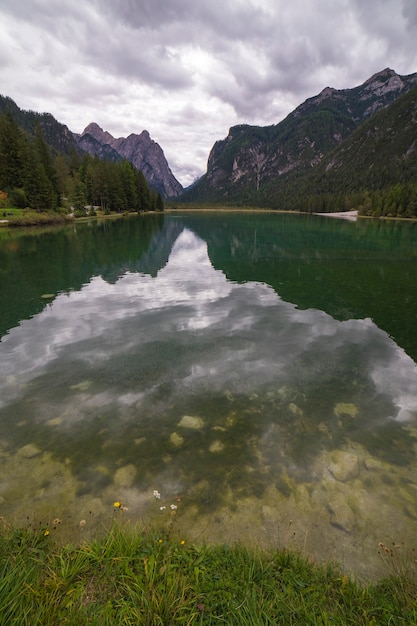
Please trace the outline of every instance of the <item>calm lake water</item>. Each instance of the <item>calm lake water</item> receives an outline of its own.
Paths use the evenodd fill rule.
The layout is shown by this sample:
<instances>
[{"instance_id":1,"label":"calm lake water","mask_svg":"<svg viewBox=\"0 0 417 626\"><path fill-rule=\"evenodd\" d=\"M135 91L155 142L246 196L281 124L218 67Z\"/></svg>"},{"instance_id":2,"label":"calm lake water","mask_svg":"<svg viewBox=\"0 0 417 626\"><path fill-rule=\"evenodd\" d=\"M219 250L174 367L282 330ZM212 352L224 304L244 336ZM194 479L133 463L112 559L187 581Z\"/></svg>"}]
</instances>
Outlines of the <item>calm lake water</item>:
<instances>
[{"instance_id":1,"label":"calm lake water","mask_svg":"<svg viewBox=\"0 0 417 626\"><path fill-rule=\"evenodd\" d=\"M403 553L417 546L417 224L363 220L349 222L326 217L261 213L190 213L90 223L46 230L0 232L0 513L8 523L48 526L57 537L79 539L106 528L114 517L162 524L197 541L242 541L263 545L296 546L318 559L337 559L348 572L370 578L385 574L377 543L396 544ZM128 509L114 511L115 500Z\"/></svg>"}]
</instances>

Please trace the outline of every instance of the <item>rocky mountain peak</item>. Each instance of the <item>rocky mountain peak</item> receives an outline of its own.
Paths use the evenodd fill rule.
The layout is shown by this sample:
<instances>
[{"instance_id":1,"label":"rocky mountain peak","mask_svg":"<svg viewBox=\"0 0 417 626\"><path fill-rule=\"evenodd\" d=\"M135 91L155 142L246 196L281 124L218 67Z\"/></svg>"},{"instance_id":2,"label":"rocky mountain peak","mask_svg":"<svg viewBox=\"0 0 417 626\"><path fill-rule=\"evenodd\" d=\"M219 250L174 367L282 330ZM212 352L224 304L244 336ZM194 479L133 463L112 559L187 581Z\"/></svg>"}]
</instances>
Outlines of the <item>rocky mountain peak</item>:
<instances>
[{"instance_id":1,"label":"rocky mountain peak","mask_svg":"<svg viewBox=\"0 0 417 626\"><path fill-rule=\"evenodd\" d=\"M179 196L183 191L182 186L174 176L168 164L162 149L156 142L152 140L148 131L144 130L139 134L131 133L127 138L123 137L115 138L108 132L103 130L97 123L93 122L86 127L80 136L73 135L80 148L92 155L96 154L103 158L108 158L112 160L125 159L131 162L134 166L142 171L149 185L159 192L165 198Z\"/></svg>"},{"instance_id":2,"label":"rocky mountain peak","mask_svg":"<svg viewBox=\"0 0 417 626\"><path fill-rule=\"evenodd\" d=\"M375 96L383 96L391 92L399 92L403 90L405 85L403 78L400 76L393 70L389 68L385 68L384 70L371 76L362 86L364 91L363 100Z\"/></svg>"},{"instance_id":3,"label":"rocky mountain peak","mask_svg":"<svg viewBox=\"0 0 417 626\"><path fill-rule=\"evenodd\" d=\"M395 77L399 75L395 72L395 71L388 67L374 74L368 79L364 82L364 85L375 82L376 81L384 81L388 80L392 77Z\"/></svg>"},{"instance_id":4,"label":"rocky mountain peak","mask_svg":"<svg viewBox=\"0 0 417 626\"><path fill-rule=\"evenodd\" d=\"M111 134L103 130L96 122L92 122L85 128L81 136L88 134L98 141L102 144L107 144L111 145L112 140L114 139Z\"/></svg>"},{"instance_id":5,"label":"rocky mountain peak","mask_svg":"<svg viewBox=\"0 0 417 626\"><path fill-rule=\"evenodd\" d=\"M97 123L93 122L89 124L88 124L86 128L84 130L82 134L90 133L93 137L96 134L101 134L105 132L103 130Z\"/></svg>"},{"instance_id":6,"label":"rocky mountain peak","mask_svg":"<svg viewBox=\"0 0 417 626\"><path fill-rule=\"evenodd\" d=\"M335 89L328 86L321 91L318 97L320 97L323 99L332 96L335 92L336 91Z\"/></svg>"}]
</instances>

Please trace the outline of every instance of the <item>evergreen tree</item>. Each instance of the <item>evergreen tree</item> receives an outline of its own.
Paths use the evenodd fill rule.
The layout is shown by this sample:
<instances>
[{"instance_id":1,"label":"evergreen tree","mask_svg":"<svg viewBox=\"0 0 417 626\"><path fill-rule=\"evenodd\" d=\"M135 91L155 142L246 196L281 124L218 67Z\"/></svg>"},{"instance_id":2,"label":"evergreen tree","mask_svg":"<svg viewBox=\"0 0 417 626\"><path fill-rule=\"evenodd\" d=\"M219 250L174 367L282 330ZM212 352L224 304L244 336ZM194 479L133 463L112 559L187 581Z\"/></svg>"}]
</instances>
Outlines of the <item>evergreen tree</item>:
<instances>
[{"instance_id":1,"label":"evergreen tree","mask_svg":"<svg viewBox=\"0 0 417 626\"><path fill-rule=\"evenodd\" d=\"M55 173L57 184L57 188L59 196L62 200L63 197L68 197L69 193L69 189L68 184L70 178L68 162L63 155L59 155L55 158L54 165Z\"/></svg>"},{"instance_id":2,"label":"evergreen tree","mask_svg":"<svg viewBox=\"0 0 417 626\"><path fill-rule=\"evenodd\" d=\"M164 205L162 197L160 193L157 194L156 203L156 210L159 211L163 211L164 209Z\"/></svg>"},{"instance_id":3,"label":"evergreen tree","mask_svg":"<svg viewBox=\"0 0 417 626\"><path fill-rule=\"evenodd\" d=\"M16 188L21 188L23 185L23 174L27 158L27 141L22 131L15 121L11 113L7 112L6 114L0 116L0 189L7 191Z\"/></svg>"},{"instance_id":4,"label":"evergreen tree","mask_svg":"<svg viewBox=\"0 0 417 626\"><path fill-rule=\"evenodd\" d=\"M50 208L55 208L59 205L60 201L59 186L57 174L49 147L46 143L44 137L39 121L35 127L35 158L43 169L48 180L52 191L55 197L51 200Z\"/></svg>"},{"instance_id":5,"label":"evergreen tree","mask_svg":"<svg viewBox=\"0 0 417 626\"><path fill-rule=\"evenodd\" d=\"M141 170L136 170L136 184L138 199L138 211L143 211L145 212L150 210L150 194L148 185L144 175Z\"/></svg>"},{"instance_id":6,"label":"evergreen tree","mask_svg":"<svg viewBox=\"0 0 417 626\"><path fill-rule=\"evenodd\" d=\"M48 178L43 165L37 158L37 155L33 146L30 146L30 157L27 162L24 172L24 188L26 192L28 200L28 206L39 211L51 209L55 209L57 205L57 197L52 183Z\"/></svg>"},{"instance_id":7,"label":"evergreen tree","mask_svg":"<svg viewBox=\"0 0 417 626\"><path fill-rule=\"evenodd\" d=\"M69 166L69 173L71 176L75 176L76 172L77 174L81 165L81 159L74 146L71 146L69 157L68 168Z\"/></svg>"},{"instance_id":8,"label":"evergreen tree","mask_svg":"<svg viewBox=\"0 0 417 626\"><path fill-rule=\"evenodd\" d=\"M138 195L135 178L135 168L129 161L125 160L121 166L121 175L122 183L126 199L126 210L133 211L138 211Z\"/></svg>"},{"instance_id":9,"label":"evergreen tree","mask_svg":"<svg viewBox=\"0 0 417 626\"><path fill-rule=\"evenodd\" d=\"M86 215L86 211L85 207L87 203L86 196L86 191L84 183L79 180L75 182L73 191L72 196L72 205L74 208L74 213L76 217L81 217Z\"/></svg>"}]
</instances>

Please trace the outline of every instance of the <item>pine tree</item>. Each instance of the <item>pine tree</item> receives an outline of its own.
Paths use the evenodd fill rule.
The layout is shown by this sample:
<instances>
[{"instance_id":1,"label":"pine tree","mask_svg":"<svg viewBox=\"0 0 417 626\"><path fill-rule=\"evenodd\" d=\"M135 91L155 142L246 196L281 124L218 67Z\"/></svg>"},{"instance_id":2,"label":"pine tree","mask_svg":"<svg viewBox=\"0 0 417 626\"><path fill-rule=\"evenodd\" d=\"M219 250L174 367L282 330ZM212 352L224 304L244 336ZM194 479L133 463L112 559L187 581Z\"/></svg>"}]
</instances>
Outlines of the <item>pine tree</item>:
<instances>
[{"instance_id":1,"label":"pine tree","mask_svg":"<svg viewBox=\"0 0 417 626\"><path fill-rule=\"evenodd\" d=\"M55 209L57 205L57 199L55 190L45 171L43 164L39 161L34 147L29 147L29 158L26 164L23 175L24 181L23 186L27 196L28 202L28 206L37 210L42 211L50 209Z\"/></svg>"},{"instance_id":2,"label":"pine tree","mask_svg":"<svg viewBox=\"0 0 417 626\"><path fill-rule=\"evenodd\" d=\"M135 168L129 161L125 160L121 166L121 175L123 187L126 199L126 210L133 211L138 211L138 194L136 185L135 180Z\"/></svg>"},{"instance_id":3,"label":"pine tree","mask_svg":"<svg viewBox=\"0 0 417 626\"><path fill-rule=\"evenodd\" d=\"M150 195L148 185L144 175L141 170L136 170L136 185L138 197L138 210L141 211L145 211L145 212L150 210Z\"/></svg>"},{"instance_id":4,"label":"pine tree","mask_svg":"<svg viewBox=\"0 0 417 626\"><path fill-rule=\"evenodd\" d=\"M38 121L35 127L35 157L43 169L52 189L54 197L53 199L51 195L51 203L49 208L55 208L60 204L59 184L51 153L49 148L45 141L41 126Z\"/></svg>"},{"instance_id":5,"label":"pine tree","mask_svg":"<svg viewBox=\"0 0 417 626\"><path fill-rule=\"evenodd\" d=\"M164 205L162 197L160 193L157 194L156 203L156 210L159 211L163 211L164 209Z\"/></svg>"},{"instance_id":6,"label":"pine tree","mask_svg":"<svg viewBox=\"0 0 417 626\"><path fill-rule=\"evenodd\" d=\"M74 185L72 196L72 205L74 208L74 213L76 217L81 217L86 215L86 211L85 207L87 203L86 196L86 191L84 183L83 184L79 179Z\"/></svg>"},{"instance_id":7,"label":"pine tree","mask_svg":"<svg viewBox=\"0 0 417 626\"><path fill-rule=\"evenodd\" d=\"M11 113L7 112L6 114L0 116L0 189L7 191L16 188L21 188L23 185L23 174L27 157L27 141L22 131L15 121Z\"/></svg>"}]
</instances>

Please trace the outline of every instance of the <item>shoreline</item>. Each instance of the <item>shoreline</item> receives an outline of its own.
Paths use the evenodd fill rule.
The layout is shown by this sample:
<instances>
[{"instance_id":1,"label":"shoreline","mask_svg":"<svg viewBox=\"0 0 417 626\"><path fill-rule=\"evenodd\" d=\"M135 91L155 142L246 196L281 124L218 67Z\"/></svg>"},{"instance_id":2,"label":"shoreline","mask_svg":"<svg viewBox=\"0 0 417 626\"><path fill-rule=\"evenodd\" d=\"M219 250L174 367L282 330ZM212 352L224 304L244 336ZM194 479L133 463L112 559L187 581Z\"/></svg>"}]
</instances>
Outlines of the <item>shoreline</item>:
<instances>
[{"instance_id":1,"label":"shoreline","mask_svg":"<svg viewBox=\"0 0 417 626\"><path fill-rule=\"evenodd\" d=\"M359 216L358 211L359 210L353 210L349 211L342 211L329 213L321 212L317 212L313 213L314 215L328 217L343 219L352 221L356 221Z\"/></svg>"}]
</instances>

